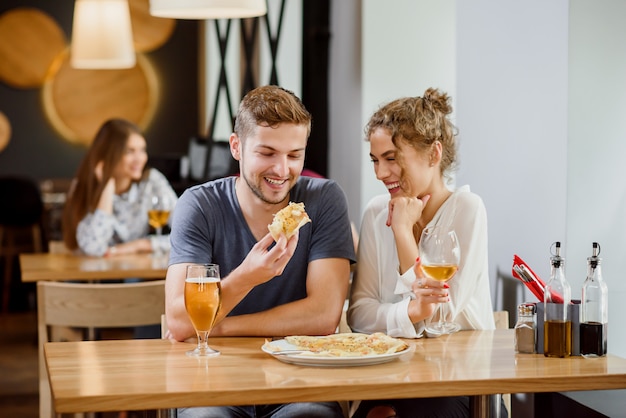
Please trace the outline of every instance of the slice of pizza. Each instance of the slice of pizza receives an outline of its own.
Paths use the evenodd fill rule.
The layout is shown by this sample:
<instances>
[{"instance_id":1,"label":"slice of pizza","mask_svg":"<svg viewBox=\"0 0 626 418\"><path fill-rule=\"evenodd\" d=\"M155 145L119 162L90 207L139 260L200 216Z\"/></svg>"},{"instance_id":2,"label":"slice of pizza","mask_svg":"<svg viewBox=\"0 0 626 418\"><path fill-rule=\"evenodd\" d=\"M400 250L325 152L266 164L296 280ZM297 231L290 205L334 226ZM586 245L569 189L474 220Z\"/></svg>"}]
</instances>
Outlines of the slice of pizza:
<instances>
[{"instance_id":1,"label":"slice of pizza","mask_svg":"<svg viewBox=\"0 0 626 418\"><path fill-rule=\"evenodd\" d=\"M289 205L282 209L274 215L273 222L267 227L276 242L282 234L288 239L296 233L296 231L307 223L311 221L308 215L305 211L304 203L298 203L290 202Z\"/></svg>"},{"instance_id":2,"label":"slice of pizza","mask_svg":"<svg viewBox=\"0 0 626 418\"><path fill-rule=\"evenodd\" d=\"M391 337L383 333L366 334L358 333L339 333L321 337L311 336L291 336L285 337L285 340L299 349L309 351L315 355L343 357L367 356L389 354L405 351L408 347L407 343L402 340Z\"/></svg>"}]
</instances>

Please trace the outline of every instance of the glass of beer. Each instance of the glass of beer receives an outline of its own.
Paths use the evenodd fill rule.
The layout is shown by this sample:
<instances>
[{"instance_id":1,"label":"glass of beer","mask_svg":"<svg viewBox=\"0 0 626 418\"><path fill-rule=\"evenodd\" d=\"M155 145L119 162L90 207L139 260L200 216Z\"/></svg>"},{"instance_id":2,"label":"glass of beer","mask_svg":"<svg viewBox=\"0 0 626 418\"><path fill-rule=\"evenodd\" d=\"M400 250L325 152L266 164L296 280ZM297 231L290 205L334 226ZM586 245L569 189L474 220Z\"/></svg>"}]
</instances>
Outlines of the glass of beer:
<instances>
[{"instance_id":1,"label":"glass of beer","mask_svg":"<svg viewBox=\"0 0 626 418\"><path fill-rule=\"evenodd\" d=\"M425 228L421 235L419 246L421 264L421 268L424 274L430 278L442 282L446 282L454 276L458 269L460 261L460 247L457 235L451 226L434 226ZM427 325L426 329L429 333L436 334L449 334L457 331L461 328L455 323L446 321L444 309L445 304L440 303L438 307L439 313L434 315L432 323Z\"/></svg>"},{"instance_id":2,"label":"glass of beer","mask_svg":"<svg viewBox=\"0 0 626 418\"><path fill-rule=\"evenodd\" d=\"M193 264L187 266L184 294L185 307L197 335L198 341L197 347L193 350L187 352L186 354L190 356L201 357L208 357L217 356L221 353L213 349L208 346L208 337L213 326L221 303L221 287L219 266L216 264Z\"/></svg>"},{"instance_id":3,"label":"glass of beer","mask_svg":"<svg viewBox=\"0 0 626 418\"><path fill-rule=\"evenodd\" d=\"M161 236L163 228L168 222L170 214L170 212L167 200L161 197L154 195L151 200L151 205L148 211L148 221L150 226L154 228L157 236ZM160 250L154 250L155 254L160 255Z\"/></svg>"}]
</instances>

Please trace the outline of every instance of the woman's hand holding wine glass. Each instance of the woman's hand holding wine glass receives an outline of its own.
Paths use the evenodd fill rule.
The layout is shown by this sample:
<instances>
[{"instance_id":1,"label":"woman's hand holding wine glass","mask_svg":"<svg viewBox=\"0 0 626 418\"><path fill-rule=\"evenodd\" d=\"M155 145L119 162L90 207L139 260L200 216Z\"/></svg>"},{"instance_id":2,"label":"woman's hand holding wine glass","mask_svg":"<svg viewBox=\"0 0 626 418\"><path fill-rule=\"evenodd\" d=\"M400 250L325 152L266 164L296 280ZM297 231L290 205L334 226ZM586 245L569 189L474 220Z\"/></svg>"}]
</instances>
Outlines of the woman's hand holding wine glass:
<instances>
[{"instance_id":1,"label":"woman's hand holding wine glass","mask_svg":"<svg viewBox=\"0 0 626 418\"><path fill-rule=\"evenodd\" d=\"M421 268L424 274L429 278L443 282L446 282L454 276L458 269L460 261L460 248L458 238L454 230L451 226L441 226L437 225L423 229L419 244ZM460 328L456 323L446 322L444 312L444 304L439 303L439 314L434 316L439 318L426 327L427 332L434 334L448 334L458 331Z\"/></svg>"}]
</instances>

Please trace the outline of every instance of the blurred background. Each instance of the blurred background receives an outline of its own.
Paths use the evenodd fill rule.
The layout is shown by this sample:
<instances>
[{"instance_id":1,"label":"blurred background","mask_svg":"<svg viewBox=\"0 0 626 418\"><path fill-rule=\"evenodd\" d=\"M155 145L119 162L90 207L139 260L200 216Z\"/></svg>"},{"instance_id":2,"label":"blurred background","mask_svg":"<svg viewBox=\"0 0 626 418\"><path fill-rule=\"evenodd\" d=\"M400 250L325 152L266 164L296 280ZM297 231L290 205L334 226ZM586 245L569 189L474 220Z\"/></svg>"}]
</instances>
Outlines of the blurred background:
<instances>
[{"instance_id":1,"label":"blurred background","mask_svg":"<svg viewBox=\"0 0 626 418\"><path fill-rule=\"evenodd\" d=\"M313 114L314 120L306 166L339 182L347 195L352 219L358 226L363 208L372 196L386 191L374 177L363 132L367 120L380 104L401 96L421 95L428 87L438 87L453 96L454 120L459 130L460 165L455 185L467 184L484 199L489 218L489 255L494 308L509 310L513 322L517 303L535 298L510 277L513 254L518 254L546 281L549 276L550 245L561 240L573 297L579 297L593 240L602 244L603 274L610 290L609 315L611 324L626 314L619 301L626 296L626 285L620 275L625 269L626 191L624 187L626 144L626 51L624 47L626 3L621 0L527 0L388 0L269 0L267 17L228 21L161 20L147 16L147 0L130 0L133 30L144 43L137 50L137 66L130 70L71 70L62 55L70 44L74 0L4 0L0 5L0 176L15 175L32 177L43 188L49 235L55 236L54 215L62 206L63 194L90 139L89 127L115 108L130 112L144 127L152 163L164 171L181 192L186 186L226 172L206 172L207 153L197 159L202 166L185 171L195 148L226 140L232 128L232 115L242 95L252 86L275 83L295 91ZM626 335L616 326L610 326L609 352L626 357ZM18 273L14 271L15 300L10 304L13 311L29 310L28 289L22 291ZM25 71L12 68L14 50L20 51L17 61L40 76L24 81ZM33 12L17 16L18 28L5 17L18 8Z\"/></svg>"}]
</instances>

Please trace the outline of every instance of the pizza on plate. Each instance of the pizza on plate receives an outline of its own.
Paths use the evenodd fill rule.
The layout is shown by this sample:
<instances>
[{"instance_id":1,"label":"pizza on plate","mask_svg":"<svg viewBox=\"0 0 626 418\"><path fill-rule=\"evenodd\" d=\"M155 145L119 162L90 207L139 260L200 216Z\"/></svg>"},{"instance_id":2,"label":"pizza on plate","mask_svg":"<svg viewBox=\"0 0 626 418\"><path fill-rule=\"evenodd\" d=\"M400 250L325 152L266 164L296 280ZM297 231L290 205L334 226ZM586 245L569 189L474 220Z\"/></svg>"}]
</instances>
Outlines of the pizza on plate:
<instances>
[{"instance_id":1,"label":"pizza on plate","mask_svg":"<svg viewBox=\"0 0 626 418\"><path fill-rule=\"evenodd\" d=\"M281 235L285 235L287 239L291 238L296 232L300 228L311 220L305 210L304 203L298 203L290 202L287 206L276 213L273 218L273 222L267 227L275 241L277 241Z\"/></svg>"},{"instance_id":2,"label":"pizza on plate","mask_svg":"<svg viewBox=\"0 0 626 418\"><path fill-rule=\"evenodd\" d=\"M333 334L326 336L291 336L285 337L285 341L293 346L298 350L303 350L303 354L308 354L321 356L344 357L369 356L391 354L406 350L408 347L407 343L402 340L394 338L380 332L375 334L352 333L343 333ZM280 348L276 351L280 352Z\"/></svg>"}]
</instances>

